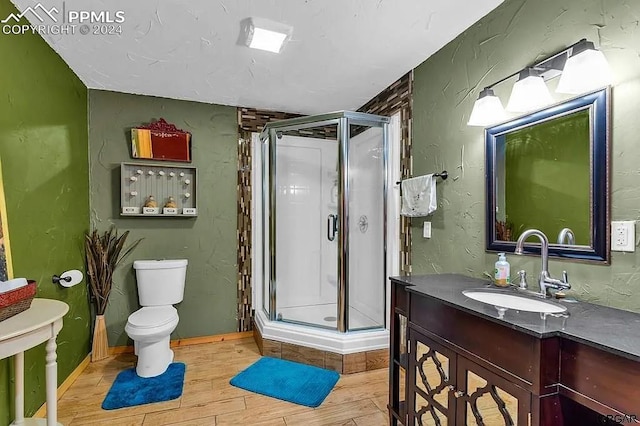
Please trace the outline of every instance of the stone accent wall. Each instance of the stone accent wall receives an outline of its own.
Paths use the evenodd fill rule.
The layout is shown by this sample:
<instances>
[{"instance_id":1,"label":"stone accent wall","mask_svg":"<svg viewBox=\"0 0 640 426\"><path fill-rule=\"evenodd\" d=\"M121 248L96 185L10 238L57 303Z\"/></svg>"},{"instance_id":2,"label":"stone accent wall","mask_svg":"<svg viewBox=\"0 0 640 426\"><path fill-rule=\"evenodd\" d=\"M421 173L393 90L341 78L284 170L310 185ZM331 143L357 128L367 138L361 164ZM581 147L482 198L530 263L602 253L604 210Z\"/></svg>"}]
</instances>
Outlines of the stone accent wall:
<instances>
[{"instance_id":1,"label":"stone accent wall","mask_svg":"<svg viewBox=\"0 0 640 426\"><path fill-rule=\"evenodd\" d=\"M252 269L251 248L252 240L251 205L252 189L251 185L252 175L251 132L260 132L267 123L296 117L300 115L286 113L260 110L249 108L238 108L238 125L239 129L237 187L237 222L238 256L237 260L238 268L237 290L238 294L238 331L248 331L252 329L252 315L253 307L251 283Z\"/></svg>"}]
</instances>

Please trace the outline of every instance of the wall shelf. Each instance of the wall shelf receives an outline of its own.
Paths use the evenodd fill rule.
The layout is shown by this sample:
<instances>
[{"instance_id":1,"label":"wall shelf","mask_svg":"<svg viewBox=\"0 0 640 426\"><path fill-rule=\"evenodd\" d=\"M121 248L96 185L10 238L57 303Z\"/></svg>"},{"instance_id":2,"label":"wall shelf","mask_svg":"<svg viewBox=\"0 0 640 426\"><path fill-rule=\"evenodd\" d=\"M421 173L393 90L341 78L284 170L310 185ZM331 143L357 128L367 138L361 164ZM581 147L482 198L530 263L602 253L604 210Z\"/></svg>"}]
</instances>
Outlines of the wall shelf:
<instances>
[{"instance_id":1,"label":"wall shelf","mask_svg":"<svg viewBox=\"0 0 640 426\"><path fill-rule=\"evenodd\" d=\"M120 217L167 218L197 218L197 169L193 167L168 164L136 163L122 162L121 167L120 196L121 202ZM143 213L144 205L150 196L153 196L158 206L157 213L147 214ZM172 196L177 208L168 210L163 208L169 200Z\"/></svg>"}]
</instances>

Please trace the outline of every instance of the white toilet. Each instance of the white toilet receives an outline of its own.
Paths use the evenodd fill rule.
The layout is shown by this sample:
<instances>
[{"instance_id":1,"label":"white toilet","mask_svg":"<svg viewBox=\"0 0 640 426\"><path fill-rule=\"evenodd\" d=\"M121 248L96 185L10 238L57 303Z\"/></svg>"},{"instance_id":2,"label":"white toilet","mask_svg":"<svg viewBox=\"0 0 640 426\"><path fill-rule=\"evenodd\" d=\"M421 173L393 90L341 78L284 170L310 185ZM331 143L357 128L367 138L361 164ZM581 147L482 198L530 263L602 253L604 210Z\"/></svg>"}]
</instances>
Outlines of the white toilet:
<instances>
[{"instance_id":1,"label":"white toilet","mask_svg":"<svg viewBox=\"0 0 640 426\"><path fill-rule=\"evenodd\" d=\"M131 314L125 327L125 332L134 342L135 353L138 357L136 372L139 377L153 377L164 373L173 360L174 353L170 348L170 335L175 329L179 321L179 317L176 309L172 305L182 301L184 294L187 260L136 260L133 265L136 274L139 302L142 308Z\"/></svg>"}]
</instances>

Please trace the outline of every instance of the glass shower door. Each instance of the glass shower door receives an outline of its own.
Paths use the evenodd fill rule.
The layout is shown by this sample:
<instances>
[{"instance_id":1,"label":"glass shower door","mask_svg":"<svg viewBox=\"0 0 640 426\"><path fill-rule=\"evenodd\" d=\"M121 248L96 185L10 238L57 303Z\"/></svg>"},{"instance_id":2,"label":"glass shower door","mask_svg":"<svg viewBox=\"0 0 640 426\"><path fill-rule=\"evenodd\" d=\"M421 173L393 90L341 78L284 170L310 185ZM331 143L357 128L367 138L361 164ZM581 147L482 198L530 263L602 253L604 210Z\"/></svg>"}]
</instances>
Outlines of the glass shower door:
<instances>
[{"instance_id":1,"label":"glass shower door","mask_svg":"<svg viewBox=\"0 0 640 426\"><path fill-rule=\"evenodd\" d=\"M348 261L349 276L348 281L348 327L350 331L364 329L384 327L385 323L386 262L385 211L386 154L385 140L382 127L369 127L358 125L349 125L348 168L349 192L347 201L349 214L348 225L349 256Z\"/></svg>"},{"instance_id":2,"label":"glass shower door","mask_svg":"<svg viewBox=\"0 0 640 426\"><path fill-rule=\"evenodd\" d=\"M338 149L337 139L331 137L333 126L314 129L278 132L271 145L275 150L275 165L274 169L275 185L270 188L275 194L272 207L272 214L275 209L275 320L299 323L334 329L337 323L337 249L338 239L337 220L338 192L337 171Z\"/></svg>"}]
</instances>

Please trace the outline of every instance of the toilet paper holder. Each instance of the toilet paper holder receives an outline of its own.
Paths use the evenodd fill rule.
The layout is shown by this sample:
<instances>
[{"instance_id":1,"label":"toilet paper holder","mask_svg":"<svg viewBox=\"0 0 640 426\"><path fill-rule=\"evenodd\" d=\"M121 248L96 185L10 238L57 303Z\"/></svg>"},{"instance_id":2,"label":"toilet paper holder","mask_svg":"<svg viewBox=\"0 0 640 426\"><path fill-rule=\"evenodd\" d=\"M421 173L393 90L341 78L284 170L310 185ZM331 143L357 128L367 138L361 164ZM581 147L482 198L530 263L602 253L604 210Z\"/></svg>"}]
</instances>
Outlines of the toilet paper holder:
<instances>
[{"instance_id":1,"label":"toilet paper holder","mask_svg":"<svg viewBox=\"0 0 640 426\"><path fill-rule=\"evenodd\" d=\"M66 271L59 275L52 275L52 283L60 285L64 287L71 287L80 283L83 279L83 275L81 271L77 270L70 270Z\"/></svg>"},{"instance_id":2,"label":"toilet paper holder","mask_svg":"<svg viewBox=\"0 0 640 426\"><path fill-rule=\"evenodd\" d=\"M62 277L58 275L53 274L55 275L52 276L52 281L54 284L58 284L62 281L66 282L67 283L71 281L73 277L69 276Z\"/></svg>"}]
</instances>

